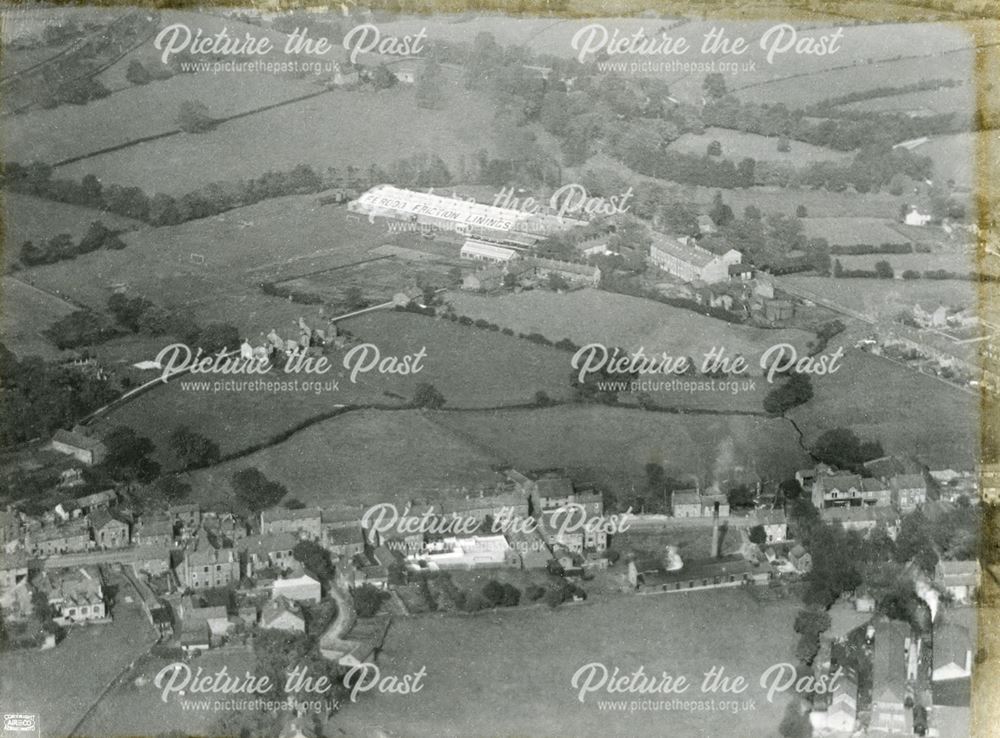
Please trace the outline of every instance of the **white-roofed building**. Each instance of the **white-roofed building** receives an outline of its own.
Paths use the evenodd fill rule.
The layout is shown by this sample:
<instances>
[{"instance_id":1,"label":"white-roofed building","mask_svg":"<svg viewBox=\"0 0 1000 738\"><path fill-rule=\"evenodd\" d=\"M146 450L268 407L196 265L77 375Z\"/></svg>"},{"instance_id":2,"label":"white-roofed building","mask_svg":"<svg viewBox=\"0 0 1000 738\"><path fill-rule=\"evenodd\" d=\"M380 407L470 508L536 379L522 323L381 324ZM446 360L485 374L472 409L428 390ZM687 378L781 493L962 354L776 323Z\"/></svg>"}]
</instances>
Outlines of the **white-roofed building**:
<instances>
[{"instance_id":1,"label":"white-roofed building","mask_svg":"<svg viewBox=\"0 0 1000 738\"><path fill-rule=\"evenodd\" d=\"M347 205L349 211L373 218L380 217L409 222L422 226L455 232L463 235L523 246L529 246L553 233L586 224L582 220L545 213L534 213L479 203L475 201L403 189L384 184L372 188Z\"/></svg>"},{"instance_id":2,"label":"white-roofed building","mask_svg":"<svg viewBox=\"0 0 1000 738\"><path fill-rule=\"evenodd\" d=\"M502 247L474 239L467 239L460 250L460 258L465 259L488 262L498 264L505 264L517 257L517 252L511 249Z\"/></svg>"}]
</instances>

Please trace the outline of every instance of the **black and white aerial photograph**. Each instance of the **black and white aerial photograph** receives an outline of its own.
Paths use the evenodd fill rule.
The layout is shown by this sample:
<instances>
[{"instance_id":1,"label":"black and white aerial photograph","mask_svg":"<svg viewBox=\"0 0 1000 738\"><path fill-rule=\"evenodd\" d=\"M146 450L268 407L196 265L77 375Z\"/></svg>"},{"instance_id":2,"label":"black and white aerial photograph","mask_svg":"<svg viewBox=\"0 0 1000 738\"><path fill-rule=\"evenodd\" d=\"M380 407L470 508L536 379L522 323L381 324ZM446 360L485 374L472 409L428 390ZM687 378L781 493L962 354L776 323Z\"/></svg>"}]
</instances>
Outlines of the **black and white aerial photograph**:
<instances>
[{"instance_id":1,"label":"black and white aerial photograph","mask_svg":"<svg viewBox=\"0 0 1000 738\"><path fill-rule=\"evenodd\" d=\"M992 0L332 0L0 2L0 738L989 738L1000 730L1000 11Z\"/></svg>"}]
</instances>

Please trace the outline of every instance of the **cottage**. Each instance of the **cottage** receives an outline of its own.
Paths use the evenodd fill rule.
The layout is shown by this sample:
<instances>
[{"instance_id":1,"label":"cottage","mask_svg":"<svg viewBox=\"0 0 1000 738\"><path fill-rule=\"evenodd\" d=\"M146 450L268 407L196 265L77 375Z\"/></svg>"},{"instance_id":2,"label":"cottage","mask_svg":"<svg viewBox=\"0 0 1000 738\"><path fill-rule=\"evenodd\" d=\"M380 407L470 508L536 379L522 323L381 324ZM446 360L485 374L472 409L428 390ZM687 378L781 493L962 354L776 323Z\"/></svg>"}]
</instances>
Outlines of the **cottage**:
<instances>
[{"instance_id":1,"label":"cottage","mask_svg":"<svg viewBox=\"0 0 1000 738\"><path fill-rule=\"evenodd\" d=\"M795 568L798 573L807 573L811 570L812 564L812 558L810 553L800 544L796 544L788 553L788 560Z\"/></svg>"},{"instance_id":2,"label":"cottage","mask_svg":"<svg viewBox=\"0 0 1000 738\"><path fill-rule=\"evenodd\" d=\"M299 540L296 536L290 533L269 533L265 534L249 536L239 542L239 550L243 553L244 563L244 574L249 577L253 577L262 569L271 567L281 570L291 567L295 562L292 552Z\"/></svg>"},{"instance_id":3,"label":"cottage","mask_svg":"<svg viewBox=\"0 0 1000 738\"><path fill-rule=\"evenodd\" d=\"M738 263L729 265L728 270L730 281L748 282L752 280L754 275L754 270L753 265Z\"/></svg>"},{"instance_id":4,"label":"cottage","mask_svg":"<svg viewBox=\"0 0 1000 738\"><path fill-rule=\"evenodd\" d=\"M112 489L102 491L74 499L69 509L75 511L79 510L87 514L103 508L108 508L116 504L118 500L117 492Z\"/></svg>"},{"instance_id":5,"label":"cottage","mask_svg":"<svg viewBox=\"0 0 1000 738\"><path fill-rule=\"evenodd\" d=\"M879 527L894 541L899 531L900 521L899 514L891 508L868 506L842 506L823 509L821 516L823 520L833 523L838 523L846 530L856 530L866 536Z\"/></svg>"},{"instance_id":6,"label":"cottage","mask_svg":"<svg viewBox=\"0 0 1000 738\"><path fill-rule=\"evenodd\" d=\"M672 491L671 504L672 514L676 517L729 517L730 509L726 495L713 491L705 492L694 489Z\"/></svg>"},{"instance_id":7,"label":"cottage","mask_svg":"<svg viewBox=\"0 0 1000 738\"><path fill-rule=\"evenodd\" d=\"M935 568L934 582L949 594L957 604L970 604L979 588L981 572L979 560L947 561L942 560L938 562Z\"/></svg>"},{"instance_id":8,"label":"cottage","mask_svg":"<svg viewBox=\"0 0 1000 738\"><path fill-rule=\"evenodd\" d=\"M894 476L890 481L893 502L900 512L908 512L925 503L927 496L927 489L926 482L922 474L902 474Z\"/></svg>"},{"instance_id":9,"label":"cottage","mask_svg":"<svg viewBox=\"0 0 1000 738\"><path fill-rule=\"evenodd\" d=\"M226 586L239 580L240 574L239 560L233 548L216 548L210 541L206 533L202 528L196 538L189 542L179 563L175 568L175 573L182 586L191 589L202 589Z\"/></svg>"},{"instance_id":10,"label":"cottage","mask_svg":"<svg viewBox=\"0 0 1000 738\"><path fill-rule=\"evenodd\" d=\"M317 508L310 508L292 509L276 508L262 511L260 515L260 528L261 534L276 533L290 533L298 537L319 540L321 536L321 511Z\"/></svg>"},{"instance_id":11,"label":"cottage","mask_svg":"<svg viewBox=\"0 0 1000 738\"><path fill-rule=\"evenodd\" d=\"M75 520L65 524L44 526L29 532L27 536L27 545L30 551L38 556L49 556L70 553L82 552L90 549L91 545L90 530L85 520Z\"/></svg>"},{"instance_id":12,"label":"cottage","mask_svg":"<svg viewBox=\"0 0 1000 738\"><path fill-rule=\"evenodd\" d=\"M96 510L88 516L94 543L101 548L120 548L130 545L129 524L115 517L105 509L101 508Z\"/></svg>"},{"instance_id":13,"label":"cottage","mask_svg":"<svg viewBox=\"0 0 1000 738\"><path fill-rule=\"evenodd\" d=\"M321 598L321 586L319 580L302 571L299 575L273 581L271 592L272 598L283 597L291 601L317 603Z\"/></svg>"},{"instance_id":14,"label":"cottage","mask_svg":"<svg viewBox=\"0 0 1000 738\"><path fill-rule=\"evenodd\" d=\"M528 256L523 261L525 267L529 270L533 271L536 276L545 277L551 274L556 274L571 283L578 283L596 287L601 281L601 271L599 267L582 263Z\"/></svg>"},{"instance_id":15,"label":"cottage","mask_svg":"<svg viewBox=\"0 0 1000 738\"><path fill-rule=\"evenodd\" d=\"M298 605L281 596L265 604L261 611L260 624L262 628L278 630L289 632L305 632L305 622Z\"/></svg>"},{"instance_id":16,"label":"cottage","mask_svg":"<svg viewBox=\"0 0 1000 738\"><path fill-rule=\"evenodd\" d=\"M199 527L201 523L201 513L200 509L197 505L193 504L182 504L168 507L168 514L172 520L180 523L184 528L186 535L189 535Z\"/></svg>"},{"instance_id":17,"label":"cottage","mask_svg":"<svg viewBox=\"0 0 1000 738\"><path fill-rule=\"evenodd\" d=\"M36 588L45 593L49 604L56 613L54 620L61 625L81 624L106 619L107 611L101 577L97 567L81 567L76 569L50 569L43 571L36 582Z\"/></svg>"},{"instance_id":18,"label":"cottage","mask_svg":"<svg viewBox=\"0 0 1000 738\"><path fill-rule=\"evenodd\" d=\"M364 531L359 521L347 526L333 525L327 525L324 521L323 533L321 541L321 545L335 557L344 556L351 556L364 552L365 538Z\"/></svg>"},{"instance_id":19,"label":"cottage","mask_svg":"<svg viewBox=\"0 0 1000 738\"><path fill-rule=\"evenodd\" d=\"M171 519L163 517L154 517L143 521L136 528L133 538L136 545L143 546L170 547L173 543L174 529L174 524Z\"/></svg>"},{"instance_id":20,"label":"cottage","mask_svg":"<svg viewBox=\"0 0 1000 738\"><path fill-rule=\"evenodd\" d=\"M814 506L819 509L835 506L847 506L855 503L862 498L862 486L861 477L856 474L843 474L833 475L817 474L812 484L812 501Z\"/></svg>"},{"instance_id":21,"label":"cottage","mask_svg":"<svg viewBox=\"0 0 1000 738\"><path fill-rule=\"evenodd\" d=\"M101 441L86 434L81 430L77 429L70 431L60 429L54 433L51 443L51 448L55 451L69 455L88 466L93 466L102 462L107 454L107 449Z\"/></svg>"},{"instance_id":22,"label":"cottage","mask_svg":"<svg viewBox=\"0 0 1000 738\"><path fill-rule=\"evenodd\" d=\"M773 543L785 541L787 538L788 528L786 516L784 510L761 510L753 514L757 524L763 527L766 539L765 543Z\"/></svg>"}]
</instances>

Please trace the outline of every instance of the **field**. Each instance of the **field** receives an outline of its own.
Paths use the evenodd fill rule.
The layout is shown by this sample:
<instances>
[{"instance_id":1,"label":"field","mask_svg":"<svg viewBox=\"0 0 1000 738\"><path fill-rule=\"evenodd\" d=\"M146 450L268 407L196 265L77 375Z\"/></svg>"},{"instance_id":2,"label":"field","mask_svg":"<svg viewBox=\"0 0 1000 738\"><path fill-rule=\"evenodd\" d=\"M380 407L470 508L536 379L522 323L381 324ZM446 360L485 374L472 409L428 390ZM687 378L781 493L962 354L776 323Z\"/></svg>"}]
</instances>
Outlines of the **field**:
<instances>
[{"instance_id":1,"label":"field","mask_svg":"<svg viewBox=\"0 0 1000 738\"><path fill-rule=\"evenodd\" d=\"M962 308L973 306L976 300L975 286L971 282L951 280L914 280L842 279L796 276L781 277L779 286L786 286L805 296L814 296L835 302L849 309L858 311L881 320L893 320L902 309L912 309L915 303L924 306L936 306L940 304Z\"/></svg>"},{"instance_id":2,"label":"field","mask_svg":"<svg viewBox=\"0 0 1000 738\"><path fill-rule=\"evenodd\" d=\"M382 735L479 737L496 735L500 725L504 735L557 736L617 736L660 735L669 720L669 735L687 738L709 735L775 736L789 695L781 694L768 703L759 685L760 675L773 664L792 660L792 623L797 606L794 602L761 604L739 590L670 595L621 597L595 603L495 613L473 617L418 617L394 621L378 663L382 674L409 674L425 666L424 687L417 696L362 695L335 719L335 725L347 735L367 738ZM663 673L686 677L691 685L686 693L633 695L591 692L581 704L571 683L576 670L595 661L630 675L641 666L647 676L658 678ZM742 697L755 700L756 709L736 716L722 709L670 708L674 698L705 701L713 695L700 693L703 674L714 666L724 666L727 675L741 674L752 684ZM649 709L599 707L598 701L650 700Z\"/></svg>"},{"instance_id":3,"label":"field","mask_svg":"<svg viewBox=\"0 0 1000 738\"><path fill-rule=\"evenodd\" d=\"M322 89L307 81L262 74L225 74L193 73L175 75L169 79L129 88L83 106L64 105L48 110L37 110L8 118L5 127L4 153L7 159L24 163L35 160L53 163L125 143L134 139L164 133L178 128L176 118L182 101L196 101L204 103L213 117L222 118L286 100ZM150 143L122 150L120 156L147 171L147 181L140 184L151 194L159 189L159 178L174 169L166 164L157 167L157 177L149 179ZM79 177L91 171L84 160L76 172L72 167L56 169L54 177ZM182 134L176 137L189 149L200 138ZM98 173L107 183L118 182L114 177L104 177ZM201 167L212 173L213 167Z\"/></svg>"},{"instance_id":4,"label":"field","mask_svg":"<svg viewBox=\"0 0 1000 738\"><path fill-rule=\"evenodd\" d=\"M421 372L405 376L361 372L353 383L342 364L347 348L329 354L333 368L326 375L283 375L277 367L263 379L301 382L298 389L271 391L240 389L184 389L188 381L232 379L228 376L187 377L156 388L113 412L103 422L108 425L122 424L144 427L159 448L166 449L166 436L179 424L190 424L220 443L224 454L255 446L343 405L375 405L400 408L412 400L417 383L430 382L444 395L448 408L484 408L533 402L536 391L544 391L554 400L569 398L569 354L513 337L408 313L381 311L350 319L343 324L360 340L376 343L381 357L412 355L425 348ZM338 389L303 389L301 381L338 381ZM155 427L146 427L149 416L160 420Z\"/></svg>"},{"instance_id":5,"label":"field","mask_svg":"<svg viewBox=\"0 0 1000 738\"><path fill-rule=\"evenodd\" d=\"M4 276L0 290L0 324L2 328L3 342L7 348L20 356L36 355L48 359L57 358L61 352L40 332L50 324L75 310L73 306L32 286L10 276Z\"/></svg>"},{"instance_id":6,"label":"field","mask_svg":"<svg viewBox=\"0 0 1000 738\"><path fill-rule=\"evenodd\" d=\"M722 156L736 161L748 156L758 161L770 161L790 163L800 166L821 161L841 161L850 159L853 154L824 148L797 141L790 144L790 152L781 152L777 150L778 138L726 129L709 127L703 134L686 133L671 143L669 148L679 152L704 155L709 142L719 141L722 147Z\"/></svg>"},{"instance_id":7,"label":"field","mask_svg":"<svg viewBox=\"0 0 1000 738\"><path fill-rule=\"evenodd\" d=\"M302 314L315 322L319 307L290 304L286 300L263 296L257 284L353 263L369 258L366 251L384 241L386 235L364 222L348 220L343 207L319 206L315 196L293 196L268 200L210 218L195 220L176 226L136 231L123 236L129 247L121 251L97 251L67 262L33 268L27 273L39 287L57 291L91 307L102 308L108 299L111 283L123 282L131 294L141 295L167 307L191 310L197 320L231 322L253 336L277 326L280 330Z\"/></svg>"},{"instance_id":8,"label":"field","mask_svg":"<svg viewBox=\"0 0 1000 738\"><path fill-rule=\"evenodd\" d=\"M4 264L8 268L17 260L21 244L29 240L39 242L67 232L77 241L84 236L91 222L99 220L109 228L117 230L130 230L139 226L138 222L116 215L79 206L39 199L28 195L7 191L3 192L3 239Z\"/></svg>"},{"instance_id":9,"label":"field","mask_svg":"<svg viewBox=\"0 0 1000 738\"><path fill-rule=\"evenodd\" d=\"M309 164L319 173L331 166L341 171L350 165L364 169L373 164L388 165L398 159L421 153L437 153L456 174L461 155L471 156L478 148L492 149L491 139L482 132L491 130L493 115L491 103L481 94L465 90L456 84L447 88L448 104L439 111L416 107L411 89L337 91L225 123L207 133L178 135L81 161L58 169L59 175L78 178L90 172L108 182L141 187L148 191L179 195L217 181L231 182L262 175L270 170L287 171L300 164ZM148 161L163 162L153 178ZM244 75L218 75L225 80Z\"/></svg>"},{"instance_id":10,"label":"field","mask_svg":"<svg viewBox=\"0 0 1000 738\"><path fill-rule=\"evenodd\" d=\"M567 337L579 345L596 342L633 351L643 347L647 355L690 356L700 363L703 354L715 347L725 347L727 355L743 354L754 364L764 350L776 343L789 342L801 350L813 336L805 331L794 329L770 330L732 324L683 309L649 300L591 289L584 289L562 294L540 290L486 297L465 293L448 293L458 315L482 318L525 334L536 332L555 342Z\"/></svg>"},{"instance_id":11,"label":"field","mask_svg":"<svg viewBox=\"0 0 1000 738\"><path fill-rule=\"evenodd\" d=\"M975 108L974 89L969 84L950 87L943 87L933 90L925 90L864 100L839 106L839 110L878 112L903 113L913 116L933 115L949 113L961 113L965 110L970 116Z\"/></svg>"},{"instance_id":12,"label":"field","mask_svg":"<svg viewBox=\"0 0 1000 738\"><path fill-rule=\"evenodd\" d=\"M158 672L170 662L161 658L149 657L143 663L140 669L130 675L130 679L119 684L101 700L100 704L81 726L80 735L112 736L165 734L175 730L186 735L211 735L211 726L223 713L217 710L182 709L176 695L172 695L169 702L163 702L153 681ZM246 670L253 674L255 660L251 652L209 652L198 657L191 665L193 671L199 667L211 674L225 666L230 674L242 675ZM143 680L139 685L135 680Z\"/></svg>"},{"instance_id":13,"label":"field","mask_svg":"<svg viewBox=\"0 0 1000 738\"><path fill-rule=\"evenodd\" d=\"M844 245L867 244L880 245L886 243L905 243L911 241L893 227L893 221L875 218L849 217L839 218L810 217L802 219L805 235L809 238L825 238L831 246Z\"/></svg>"},{"instance_id":14,"label":"field","mask_svg":"<svg viewBox=\"0 0 1000 738\"><path fill-rule=\"evenodd\" d=\"M104 689L124 669L153 644L152 629L138 604L119 602L114 609L114 620L111 624L71 628L64 641L49 651L22 650L0 653L0 692L5 712L22 712L38 715L42 736L68 736Z\"/></svg>"},{"instance_id":15,"label":"field","mask_svg":"<svg viewBox=\"0 0 1000 738\"><path fill-rule=\"evenodd\" d=\"M932 377L890 363L885 359L851 349L844 360L842 370L814 383L814 397L810 402L789 412L802 430L808 445L824 431L838 427L849 427L860 436L881 441L887 454L912 455L932 468L970 468L978 458L979 411L976 397Z\"/></svg>"},{"instance_id":16,"label":"field","mask_svg":"<svg viewBox=\"0 0 1000 738\"><path fill-rule=\"evenodd\" d=\"M761 477L783 479L809 463L799 444L792 425L781 419L729 415L668 414L595 405L573 405L540 410L518 410L491 412L436 413L431 420L477 446L491 449L498 458L521 469L547 468L556 465L566 467L579 480L592 480L617 493L627 492L632 485L645 485L645 464L653 462L662 464L667 474L678 478L685 474L698 474L711 479L718 461L730 456L727 441L732 441L732 463L754 463Z\"/></svg>"},{"instance_id":17,"label":"field","mask_svg":"<svg viewBox=\"0 0 1000 738\"><path fill-rule=\"evenodd\" d=\"M432 422L421 411L365 411L352 413L325 421L299 432L284 442L234 461L190 474L190 482L203 502L224 502L230 497L229 481L233 472L254 465L270 478L285 484L293 496L308 504L327 507L369 505L381 502L393 502L401 506L423 492L448 487L473 489L493 486L502 479L491 467L497 459L488 451L455 436Z\"/></svg>"},{"instance_id":18,"label":"field","mask_svg":"<svg viewBox=\"0 0 1000 738\"><path fill-rule=\"evenodd\" d=\"M914 30L922 39L911 38L912 47L900 53L901 59L871 59L871 45L864 49L855 47L855 55L848 51L849 45L845 43L845 53L832 57L835 61L828 62L826 70L799 71L799 67L790 67L796 71L785 77L772 77L762 82L741 80L735 87L736 95L747 102L764 99L782 102L790 108L801 108L828 99L887 85L900 86L925 81L928 76L928 63L933 63L933 77L967 80L972 71L973 55L970 38L957 28L950 34L939 24L922 24L923 28ZM877 31L883 39L892 34L883 27L874 26L866 30ZM917 58L910 58L918 47L921 52ZM845 36L850 36L853 30L845 31ZM937 36L937 43L931 40L932 35ZM925 44L933 44L938 50Z\"/></svg>"},{"instance_id":19,"label":"field","mask_svg":"<svg viewBox=\"0 0 1000 738\"><path fill-rule=\"evenodd\" d=\"M950 252L872 255L848 256L836 256L845 269L861 269L872 270L876 262L884 260L889 262L897 275L906 270L914 270L922 272L928 270L943 270L965 274L974 270L976 266L974 257L969 253L964 253L956 250Z\"/></svg>"},{"instance_id":20,"label":"field","mask_svg":"<svg viewBox=\"0 0 1000 738\"><path fill-rule=\"evenodd\" d=\"M975 173L977 150L977 145L985 149L987 145L987 137L992 134L988 131L977 134L969 133L960 133L936 137L913 150L915 154L932 157L934 164L934 171L937 178L944 181L952 180L958 185L971 189L975 184ZM982 137L982 141L977 141L977 136Z\"/></svg>"}]
</instances>

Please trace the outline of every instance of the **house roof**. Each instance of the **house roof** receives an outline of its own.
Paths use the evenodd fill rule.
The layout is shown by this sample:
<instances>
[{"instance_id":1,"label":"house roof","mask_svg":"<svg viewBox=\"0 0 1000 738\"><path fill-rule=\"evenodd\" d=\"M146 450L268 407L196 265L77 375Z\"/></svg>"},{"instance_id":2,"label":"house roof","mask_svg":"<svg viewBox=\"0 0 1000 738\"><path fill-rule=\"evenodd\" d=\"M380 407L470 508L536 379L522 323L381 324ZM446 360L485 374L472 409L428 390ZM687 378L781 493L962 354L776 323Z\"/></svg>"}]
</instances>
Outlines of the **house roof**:
<instances>
[{"instance_id":1,"label":"house roof","mask_svg":"<svg viewBox=\"0 0 1000 738\"><path fill-rule=\"evenodd\" d=\"M863 467L870 472L876 477L887 478L904 472L903 464L896 458L892 456L885 456L862 463Z\"/></svg>"},{"instance_id":2,"label":"house roof","mask_svg":"<svg viewBox=\"0 0 1000 738\"><path fill-rule=\"evenodd\" d=\"M821 488L825 491L846 491L852 488L861 489L861 479L860 475L854 474L841 474L839 475L821 475L816 477L815 484L821 485Z\"/></svg>"},{"instance_id":3,"label":"house roof","mask_svg":"<svg viewBox=\"0 0 1000 738\"><path fill-rule=\"evenodd\" d=\"M701 497L697 490L676 490L672 492L672 505L701 505Z\"/></svg>"},{"instance_id":4,"label":"house roof","mask_svg":"<svg viewBox=\"0 0 1000 738\"><path fill-rule=\"evenodd\" d=\"M79 508L88 507L101 504L109 504L113 502L117 499L117 494L113 489L109 489L74 499L73 504L75 508Z\"/></svg>"},{"instance_id":5,"label":"house roof","mask_svg":"<svg viewBox=\"0 0 1000 738\"><path fill-rule=\"evenodd\" d=\"M652 240L651 249L655 249L697 268L702 268L719 258L716 254L697 246L684 244L668 236L651 231Z\"/></svg>"},{"instance_id":6,"label":"house roof","mask_svg":"<svg viewBox=\"0 0 1000 738\"><path fill-rule=\"evenodd\" d=\"M946 586L973 586L977 584L979 569L978 562L974 560L950 561L942 560L937 563L936 570L936 578Z\"/></svg>"},{"instance_id":7,"label":"house roof","mask_svg":"<svg viewBox=\"0 0 1000 738\"><path fill-rule=\"evenodd\" d=\"M900 705L904 702L906 685L905 662L905 640L909 634L909 627L901 622L893 621L882 621L875 624L875 639L872 663L872 703L880 702Z\"/></svg>"},{"instance_id":8,"label":"house roof","mask_svg":"<svg viewBox=\"0 0 1000 738\"><path fill-rule=\"evenodd\" d=\"M275 508L261 511L261 517L262 522L272 522L292 520L320 519L321 514L319 508L311 508L310 507L297 509Z\"/></svg>"},{"instance_id":9,"label":"house roof","mask_svg":"<svg viewBox=\"0 0 1000 738\"><path fill-rule=\"evenodd\" d=\"M248 536L237 543L239 548L253 554L267 554L282 551L291 551L296 545L299 539L292 533L274 533Z\"/></svg>"},{"instance_id":10,"label":"house roof","mask_svg":"<svg viewBox=\"0 0 1000 738\"><path fill-rule=\"evenodd\" d=\"M933 666L934 670L951 665L957 665L964 670L966 666L967 658L972 649L972 639L968 630L961 626L950 623L944 623L935 629L933 639Z\"/></svg>"},{"instance_id":11,"label":"house roof","mask_svg":"<svg viewBox=\"0 0 1000 738\"><path fill-rule=\"evenodd\" d=\"M92 451L104 450L105 446L100 440L83 434L78 432L59 429L53 435L53 442L57 442L77 448Z\"/></svg>"},{"instance_id":12,"label":"house roof","mask_svg":"<svg viewBox=\"0 0 1000 738\"><path fill-rule=\"evenodd\" d=\"M859 522L871 522L876 523L883 522L888 524L899 519L898 515L893 509L886 507L856 506L852 507L833 507L824 509L821 517L832 522Z\"/></svg>"},{"instance_id":13,"label":"house roof","mask_svg":"<svg viewBox=\"0 0 1000 738\"><path fill-rule=\"evenodd\" d=\"M701 579L711 579L715 577L740 576L750 573L761 573L770 571L770 567L766 564L755 565L738 555L724 557L701 559L685 560L681 568L674 570L664 570L662 563L657 563L656 567L642 572L645 585L656 586L663 584Z\"/></svg>"},{"instance_id":14,"label":"house roof","mask_svg":"<svg viewBox=\"0 0 1000 738\"><path fill-rule=\"evenodd\" d=\"M362 543L364 539L363 530L360 525L345 527L327 528L325 535L326 541L333 545L348 545Z\"/></svg>"},{"instance_id":15,"label":"house roof","mask_svg":"<svg viewBox=\"0 0 1000 738\"><path fill-rule=\"evenodd\" d=\"M539 498L559 498L568 497L573 494L573 485L569 478L561 476L545 476L535 480L535 484Z\"/></svg>"},{"instance_id":16,"label":"house roof","mask_svg":"<svg viewBox=\"0 0 1000 738\"><path fill-rule=\"evenodd\" d=\"M891 480L892 484L898 489L926 489L926 483L922 474L897 474Z\"/></svg>"},{"instance_id":17,"label":"house roof","mask_svg":"<svg viewBox=\"0 0 1000 738\"><path fill-rule=\"evenodd\" d=\"M119 526L126 526L128 525L118 519L105 509L101 508L89 514L90 525L97 531L113 523Z\"/></svg>"},{"instance_id":18,"label":"house roof","mask_svg":"<svg viewBox=\"0 0 1000 738\"><path fill-rule=\"evenodd\" d=\"M262 626L266 627L272 624L279 618L285 615L289 615L301 621L302 617L299 613L299 608L292 602L283 596L279 596L266 603L262 609L260 618Z\"/></svg>"},{"instance_id":19,"label":"house roof","mask_svg":"<svg viewBox=\"0 0 1000 738\"><path fill-rule=\"evenodd\" d=\"M861 481L861 489L864 491L888 491L886 484L878 479L870 478L863 478Z\"/></svg>"}]
</instances>

